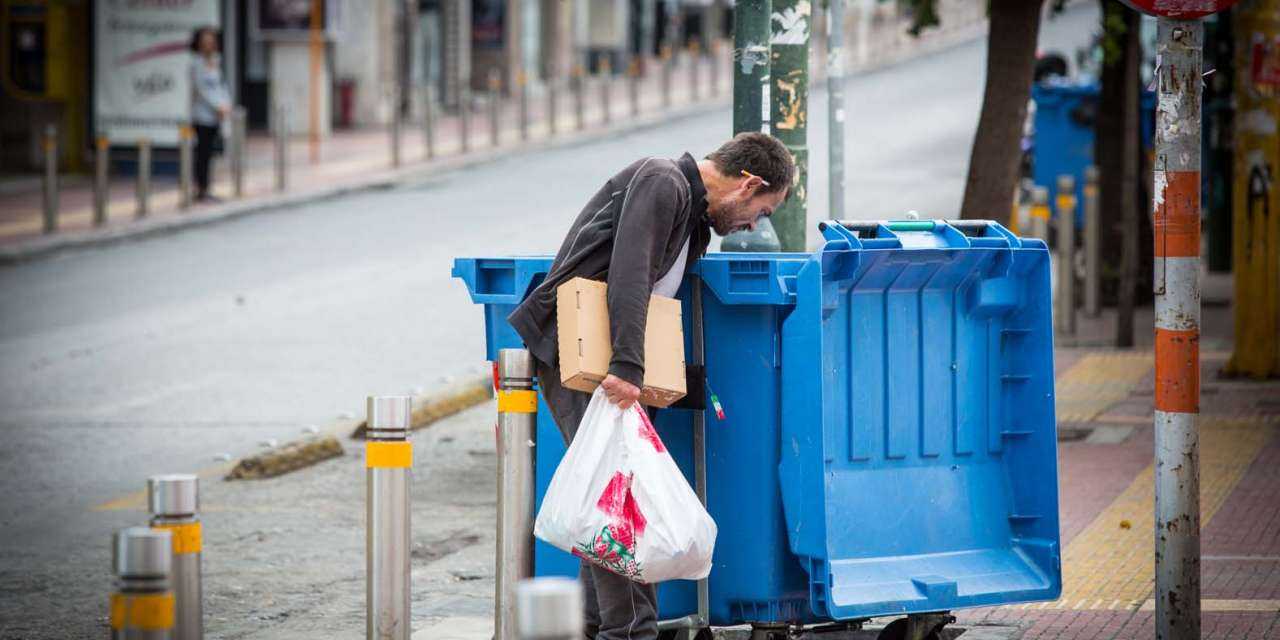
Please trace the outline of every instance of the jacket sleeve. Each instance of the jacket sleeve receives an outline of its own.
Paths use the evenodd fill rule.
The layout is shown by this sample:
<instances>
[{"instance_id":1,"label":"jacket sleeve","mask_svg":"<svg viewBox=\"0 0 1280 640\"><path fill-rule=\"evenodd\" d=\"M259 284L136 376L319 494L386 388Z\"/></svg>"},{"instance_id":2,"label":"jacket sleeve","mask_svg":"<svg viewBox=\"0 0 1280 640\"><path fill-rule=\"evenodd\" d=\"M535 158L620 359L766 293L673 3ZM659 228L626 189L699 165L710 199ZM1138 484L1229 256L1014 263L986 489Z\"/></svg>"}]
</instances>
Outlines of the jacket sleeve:
<instances>
[{"instance_id":1,"label":"jacket sleeve","mask_svg":"<svg viewBox=\"0 0 1280 640\"><path fill-rule=\"evenodd\" d=\"M610 321L612 356L608 372L636 386L642 386L644 375L644 345L648 305L656 272L664 257L667 242L673 232L677 215L686 205L687 196L673 176L657 174L638 178L625 197L615 234L608 278L607 299Z\"/></svg>"}]
</instances>

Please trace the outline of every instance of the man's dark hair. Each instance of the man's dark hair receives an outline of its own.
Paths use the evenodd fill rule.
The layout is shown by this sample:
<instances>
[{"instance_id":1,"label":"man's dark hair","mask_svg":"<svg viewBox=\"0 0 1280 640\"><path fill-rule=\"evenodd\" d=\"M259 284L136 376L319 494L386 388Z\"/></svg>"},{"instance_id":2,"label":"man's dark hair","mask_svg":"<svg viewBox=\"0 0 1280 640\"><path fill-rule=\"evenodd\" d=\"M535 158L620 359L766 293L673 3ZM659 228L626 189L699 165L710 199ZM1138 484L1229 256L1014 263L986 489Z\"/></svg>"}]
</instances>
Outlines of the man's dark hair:
<instances>
[{"instance_id":1,"label":"man's dark hair","mask_svg":"<svg viewBox=\"0 0 1280 640\"><path fill-rule=\"evenodd\" d=\"M770 186L762 188L764 193L774 193L792 186L796 176L796 168L793 156L779 140L767 134L756 132L745 132L737 135L706 157L714 163L721 174L732 178L740 176L743 170L764 179Z\"/></svg>"}]
</instances>

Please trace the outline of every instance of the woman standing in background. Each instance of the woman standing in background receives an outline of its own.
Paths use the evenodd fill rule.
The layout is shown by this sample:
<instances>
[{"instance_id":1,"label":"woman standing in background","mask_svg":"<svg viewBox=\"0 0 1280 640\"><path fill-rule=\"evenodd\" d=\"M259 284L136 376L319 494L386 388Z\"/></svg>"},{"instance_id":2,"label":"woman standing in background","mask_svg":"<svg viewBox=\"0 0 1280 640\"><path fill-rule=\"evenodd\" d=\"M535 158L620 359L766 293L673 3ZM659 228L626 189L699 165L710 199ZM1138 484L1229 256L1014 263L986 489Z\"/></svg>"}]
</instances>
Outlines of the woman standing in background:
<instances>
[{"instance_id":1,"label":"woman standing in background","mask_svg":"<svg viewBox=\"0 0 1280 640\"><path fill-rule=\"evenodd\" d=\"M192 95L191 118L196 137L195 162L196 200L201 201L217 201L209 192L210 163L214 154L222 151L221 122L229 116L231 107L230 95L222 75L218 34L212 27L201 27L194 32L191 47L194 54L191 77Z\"/></svg>"}]
</instances>

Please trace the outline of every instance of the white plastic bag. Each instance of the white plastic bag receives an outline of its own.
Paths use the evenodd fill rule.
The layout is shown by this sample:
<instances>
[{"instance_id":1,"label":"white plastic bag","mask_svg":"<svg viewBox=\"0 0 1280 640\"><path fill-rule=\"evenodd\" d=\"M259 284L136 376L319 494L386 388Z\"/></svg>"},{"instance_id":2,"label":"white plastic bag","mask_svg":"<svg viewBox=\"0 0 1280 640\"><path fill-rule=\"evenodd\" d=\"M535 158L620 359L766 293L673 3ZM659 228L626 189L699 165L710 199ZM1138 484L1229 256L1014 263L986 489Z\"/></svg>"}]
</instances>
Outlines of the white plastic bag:
<instances>
[{"instance_id":1,"label":"white plastic bag","mask_svg":"<svg viewBox=\"0 0 1280 640\"><path fill-rule=\"evenodd\" d=\"M609 402L603 389L596 388L576 436L554 474L535 523L535 535L546 542L615 573L644 584L679 579L699 580L709 575L717 528L667 451L639 403L625 410Z\"/></svg>"}]
</instances>

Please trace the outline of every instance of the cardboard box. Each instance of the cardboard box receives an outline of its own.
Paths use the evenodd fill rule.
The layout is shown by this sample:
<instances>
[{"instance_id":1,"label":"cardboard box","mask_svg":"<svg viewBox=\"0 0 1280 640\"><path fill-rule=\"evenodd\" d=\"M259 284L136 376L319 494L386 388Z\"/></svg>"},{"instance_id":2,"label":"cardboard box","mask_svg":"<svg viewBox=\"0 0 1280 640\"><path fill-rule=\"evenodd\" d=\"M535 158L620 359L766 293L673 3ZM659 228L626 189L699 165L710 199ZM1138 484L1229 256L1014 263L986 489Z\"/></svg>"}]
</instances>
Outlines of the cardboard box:
<instances>
[{"instance_id":1,"label":"cardboard box","mask_svg":"<svg viewBox=\"0 0 1280 640\"><path fill-rule=\"evenodd\" d=\"M557 290L558 348L563 387L592 393L607 375L612 352L605 283L578 277L561 284ZM647 406L666 407L686 395L684 345L680 302L674 299L655 295L650 298L645 337L645 375L639 402Z\"/></svg>"}]
</instances>

